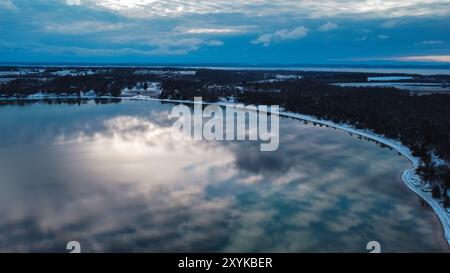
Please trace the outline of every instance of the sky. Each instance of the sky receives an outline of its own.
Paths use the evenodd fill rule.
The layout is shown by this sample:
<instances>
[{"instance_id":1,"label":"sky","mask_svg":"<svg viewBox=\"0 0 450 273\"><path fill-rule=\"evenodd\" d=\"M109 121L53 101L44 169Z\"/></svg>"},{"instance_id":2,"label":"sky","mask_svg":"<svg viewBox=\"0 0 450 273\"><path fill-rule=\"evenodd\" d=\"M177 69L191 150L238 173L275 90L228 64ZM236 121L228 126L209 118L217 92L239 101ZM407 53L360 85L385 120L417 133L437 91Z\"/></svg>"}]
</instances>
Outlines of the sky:
<instances>
[{"instance_id":1,"label":"sky","mask_svg":"<svg viewBox=\"0 0 450 273\"><path fill-rule=\"evenodd\" d=\"M450 64L450 0L281 0L107 0L0 0L0 62L155 63L183 63L288 64Z\"/></svg>"}]
</instances>

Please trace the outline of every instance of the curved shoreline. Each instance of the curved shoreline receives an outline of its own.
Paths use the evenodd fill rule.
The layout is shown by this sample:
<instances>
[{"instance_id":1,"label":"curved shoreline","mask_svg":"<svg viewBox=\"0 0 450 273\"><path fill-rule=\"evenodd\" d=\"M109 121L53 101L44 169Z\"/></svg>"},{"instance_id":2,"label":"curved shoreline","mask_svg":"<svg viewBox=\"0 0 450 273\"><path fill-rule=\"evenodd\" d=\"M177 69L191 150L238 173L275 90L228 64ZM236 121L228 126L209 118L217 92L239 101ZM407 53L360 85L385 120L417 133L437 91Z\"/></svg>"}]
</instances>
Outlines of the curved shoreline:
<instances>
[{"instance_id":1,"label":"curved shoreline","mask_svg":"<svg viewBox=\"0 0 450 273\"><path fill-rule=\"evenodd\" d=\"M413 167L403 171L400 178L405 185L414 192L427 203L428 203L438 218L443 228L445 241L447 242L447 245L450 249L450 215L445 208L440 205L438 201L432 198L431 193L423 192L420 187L421 183L420 177L419 177L414 173L419 165L419 159L413 156L408 148L397 141L383 137L368 130L363 130L357 129L347 124L337 124L331 121L316 118L312 116L285 111L273 112L269 109L269 113L278 115L284 117L296 119L324 125L333 128L345 131L383 144L395 150L408 159L411 163ZM161 99L147 97L143 96L133 97L120 97L104 96L98 98L103 98L108 99L113 98L117 99L143 101L156 101L172 103L183 103L194 104L199 102L183 100ZM216 104L222 106L228 106L235 107L244 105L225 102L201 102L201 104ZM40 98L27 98L24 100L37 101L43 100ZM14 98L5 99L8 100L18 100ZM96 99L90 97L84 99ZM49 99L59 99L57 97Z\"/></svg>"},{"instance_id":2,"label":"curved shoreline","mask_svg":"<svg viewBox=\"0 0 450 273\"><path fill-rule=\"evenodd\" d=\"M431 193L423 192L420 186L420 178L415 174L416 169L419 165L419 159L413 156L408 148L397 141L385 138L368 130L362 130L356 129L349 125L345 124L337 124L333 122L316 118L308 115L305 115L292 112L283 112L285 111L276 112L268 111L272 114L276 114L282 117L286 117L321 124L333 128L341 130L360 136L370 139L383 144L395 150L409 160L412 164L412 168L403 171L401 177L402 182L411 190L417 194L421 198L428 203L440 221L444 234L444 238L447 243L447 247L450 247L450 214L440 205L438 201L432 198ZM188 103L193 104L193 101L161 99L153 99L149 98L149 100L177 103ZM216 104L222 106L235 106L237 105L232 103L218 102L216 103L202 102L202 104ZM143 100L142 98L138 98L135 100Z\"/></svg>"},{"instance_id":3,"label":"curved shoreline","mask_svg":"<svg viewBox=\"0 0 450 273\"><path fill-rule=\"evenodd\" d=\"M444 237L447 242L447 245L450 249L450 214L441 206L437 200L432 198L431 193L423 192L420 186L420 177L415 173L416 169L419 165L419 159L413 156L408 148L396 141L385 138L372 132L355 129L348 125L341 125L330 121L322 120L310 116L289 112L279 112L280 116L288 117L317 123L341 130L370 139L383 144L395 150L408 159L412 163L412 168L404 170L400 178L404 184L421 198L428 203L440 221L444 232Z\"/></svg>"}]
</instances>

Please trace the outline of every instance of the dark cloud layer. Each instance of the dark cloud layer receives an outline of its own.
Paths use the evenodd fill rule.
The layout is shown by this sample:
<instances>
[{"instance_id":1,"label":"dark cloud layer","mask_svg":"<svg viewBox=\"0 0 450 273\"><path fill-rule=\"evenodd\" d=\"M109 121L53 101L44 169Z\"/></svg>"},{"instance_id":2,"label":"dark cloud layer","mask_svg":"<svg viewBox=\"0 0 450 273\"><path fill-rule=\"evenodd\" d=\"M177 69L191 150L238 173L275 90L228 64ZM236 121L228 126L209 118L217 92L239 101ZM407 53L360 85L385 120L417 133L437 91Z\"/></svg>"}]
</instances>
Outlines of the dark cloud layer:
<instances>
[{"instance_id":1,"label":"dark cloud layer","mask_svg":"<svg viewBox=\"0 0 450 273\"><path fill-rule=\"evenodd\" d=\"M54 0L48 1L0 0L0 61L75 61L102 62L186 62L199 63L216 62L257 63L305 63L370 62L381 60L385 62L447 61L450 54L448 27L450 8L448 1L434 0L425 4L420 1L393 1L389 0L347 1L290 1L217 1L129 0L120 2L109 0Z\"/></svg>"}]
</instances>

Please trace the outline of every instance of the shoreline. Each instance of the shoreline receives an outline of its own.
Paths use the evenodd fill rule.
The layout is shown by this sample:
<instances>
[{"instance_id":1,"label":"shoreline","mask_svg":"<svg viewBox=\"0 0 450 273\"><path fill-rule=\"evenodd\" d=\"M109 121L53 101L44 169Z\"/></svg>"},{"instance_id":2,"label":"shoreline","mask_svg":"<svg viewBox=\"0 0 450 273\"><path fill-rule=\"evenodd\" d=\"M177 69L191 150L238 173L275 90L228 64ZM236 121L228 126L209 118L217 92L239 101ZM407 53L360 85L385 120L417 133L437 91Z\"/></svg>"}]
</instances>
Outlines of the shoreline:
<instances>
[{"instance_id":1,"label":"shoreline","mask_svg":"<svg viewBox=\"0 0 450 273\"><path fill-rule=\"evenodd\" d=\"M407 187L415 193L430 206L442 225L444 238L447 243L447 247L450 248L450 214L440 205L438 200L432 198L431 193L423 192L420 187L420 178L415 173L416 168L419 166L419 159L413 156L407 147L394 140L387 139L381 136L369 131L355 129L348 125L344 125L336 124L332 122L315 118L310 116L294 113L287 112L285 113L281 112L279 116L289 117L301 120L304 120L317 123L341 130L370 139L383 144L393 149L409 160L411 164L411 168L402 171L400 179Z\"/></svg>"},{"instance_id":2,"label":"shoreline","mask_svg":"<svg viewBox=\"0 0 450 273\"><path fill-rule=\"evenodd\" d=\"M421 179L415 173L416 169L419 165L419 159L413 156L408 148L396 140L388 139L369 130L364 130L356 129L350 125L346 124L337 124L331 121L315 118L315 117L287 111L273 112L269 110L269 114L275 114L284 117L320 124L332 128L339 129L377 142L385 145L393 149L408 159L411 165L409 169L403 170L400 179L408 188L416 194L429 205L439 220L443 229L444 238L447 243L447 246L450 250L450 215L443 206L440 205L438 200L432 198L431 193L425 192L421 190L420 184ZM103 96L101 97L58 97L44 98L47 99L115 99L134 101L156 101L172 103L183 103L194 104L197 102L184 100L161 99L142 96L136 97L123 97ZM41 98L0 98L0 101L13 101L17 100L38 101L44 100ZM222 106L242 106L242 104L238 104L226 102L201 102L201 104L216 104Z\"/></svg>"},{"instance_id":3,"label":"shoreline","mask_svg":"<svg viewBox=\"0 0 450 273\"><path fill-rule=\"evenodd\" d=\"M374 133L369 130L362 130L356 129L347 124L337 124L333 122L316 118L312 116L286 111L275 112L269 111L272 114L276 114L282 117L290 118L321 124L333 128L341 130L360 136L364 137L385 145L393 149L408 159L411 165L411 168L402 171L400 179L408 188L416 194L429 205L439 220L443 229L444 240L447 242L447 246L450 250L450 214L440 205L438 201L432 198L431 193L423 192L420 187L420 178L415 173L416 168L419 166L419 159L413 156L408 148L395 140L388 139L380 135ZM194 104L193 101L158 99L148 98L147 100L168 102L177 103L187 103ZM222 106L237 106L233 103L219 102L216 103L202 102L202 104L216 104ZM139 101L143 99L135 99Z\"/></svg>"}]
</instances>

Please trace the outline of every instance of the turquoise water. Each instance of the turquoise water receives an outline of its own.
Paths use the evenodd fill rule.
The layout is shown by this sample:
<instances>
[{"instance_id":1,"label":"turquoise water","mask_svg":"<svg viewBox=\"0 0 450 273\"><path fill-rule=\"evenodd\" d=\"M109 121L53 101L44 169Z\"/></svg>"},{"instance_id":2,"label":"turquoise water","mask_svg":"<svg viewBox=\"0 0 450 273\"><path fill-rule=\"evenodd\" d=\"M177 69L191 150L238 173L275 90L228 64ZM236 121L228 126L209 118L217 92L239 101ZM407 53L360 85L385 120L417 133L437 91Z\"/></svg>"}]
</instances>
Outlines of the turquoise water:
<instances>
[{"instance_id":1,"label":"turquoise water","mask_svg":"<svg viewBox=\"0 0 450 273\"><path fill-rule=\"evenodd\" d=\"M430 209L421 205L418 198L399 181L400 171L408 166L408 161L395 152L337 130L306 124L297 120L283 118L280 122L280 146L276 152L259 152L259 142L174 141L171 135L172 121L167 117L173 105L156 102L128 102L100 105L91 102L81 105L36 104L0 107L0 252L64 252L68 241L80 241L83 252L198 252L202 251L223 252L367 252L366 243L375 240L381 242L382 252L448 252L439 223Z\"/></svg>"}]
</instances>

